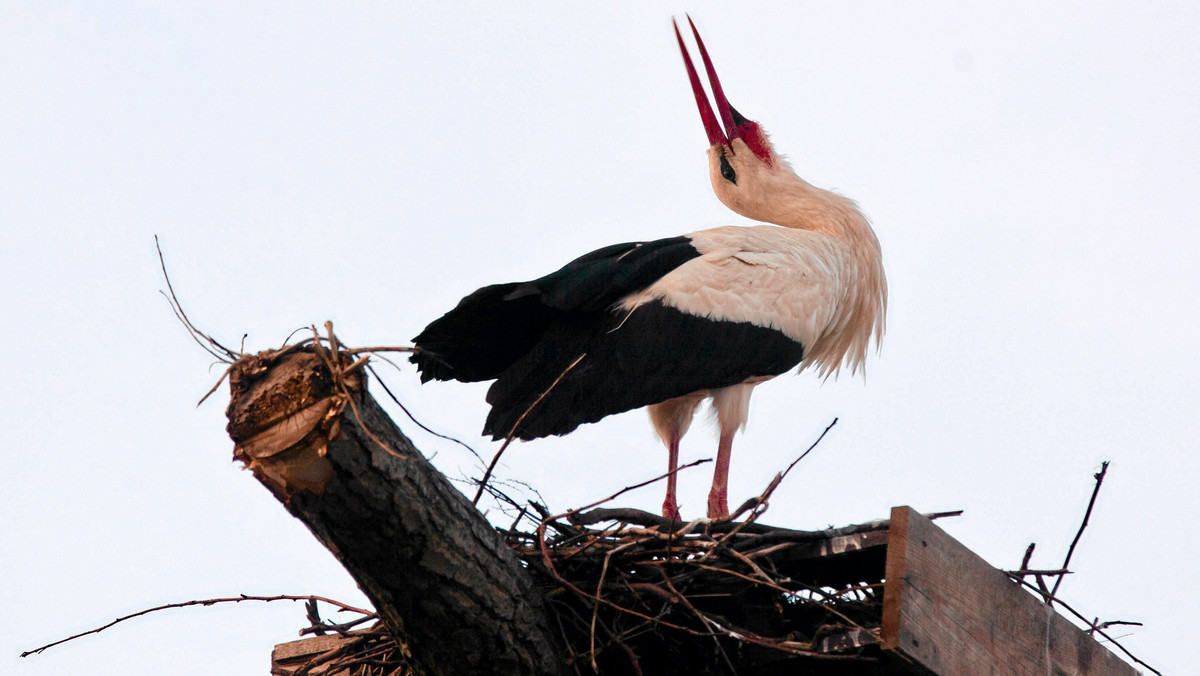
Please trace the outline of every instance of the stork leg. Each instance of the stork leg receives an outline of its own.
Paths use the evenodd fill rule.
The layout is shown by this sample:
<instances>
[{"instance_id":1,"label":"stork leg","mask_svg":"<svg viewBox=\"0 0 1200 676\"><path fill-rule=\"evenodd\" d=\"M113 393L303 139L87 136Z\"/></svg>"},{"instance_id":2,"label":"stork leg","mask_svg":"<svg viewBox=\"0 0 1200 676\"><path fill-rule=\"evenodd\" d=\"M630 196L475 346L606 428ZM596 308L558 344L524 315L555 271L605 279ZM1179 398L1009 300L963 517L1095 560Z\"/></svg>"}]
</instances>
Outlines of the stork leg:
<instances>
[{"instance_id":1,"label":"stork leg","mask_svg":"<svg viewBox=\"0 0 1200 676\"><path fill-rule=\"evenodd\" d=\"M668 450L668 469L670 473L667 479L666 495L662 507L662 514L665 518L677 521L681 520L676 497L677 474L679 447L681 435L676 435L667 440Z\"/></svg>"},{"instance_id":2,"label":"stork leg","mask_svg":"<svg viewBox=\"0 0 1200 676\"><path fill-rule=\"evenodd\" d=\"M713 481L708 500L708 516L713 519L726 517L729 513L727 496L728 486L728 478L733 438L738 431L746 425L751 394L756 382L745 382L712 391L712 399L720 431L720 435Z\"/></svg>"},{"instance_id":3,"label":"stork leg","mask_svg":"<svg viewBox=\"0 0 1200 676\"><path fill-rule=\"evenodd\" d=\"M732 443L737 428L728 431L722 430L719 442L712 486L708 498L708 517L713 519L727 517L729 513L727 498L728 476L731 457Z\"/></svg>"},{"instance_id":4,"label":"stork leg","mask_svg":"<svg viewBox=\"0 0 1200 676\"><path fill-rule=\"evenodd\" d=\"M695 393L671 399L648 407L651 420L658 434L668 448L668 468L667 489L662 509L663 516L668 519L681 520L676 499L677 472L680 441L689 428L696 409L704 397L706 393Z\"/></svg>"}]
</instances>

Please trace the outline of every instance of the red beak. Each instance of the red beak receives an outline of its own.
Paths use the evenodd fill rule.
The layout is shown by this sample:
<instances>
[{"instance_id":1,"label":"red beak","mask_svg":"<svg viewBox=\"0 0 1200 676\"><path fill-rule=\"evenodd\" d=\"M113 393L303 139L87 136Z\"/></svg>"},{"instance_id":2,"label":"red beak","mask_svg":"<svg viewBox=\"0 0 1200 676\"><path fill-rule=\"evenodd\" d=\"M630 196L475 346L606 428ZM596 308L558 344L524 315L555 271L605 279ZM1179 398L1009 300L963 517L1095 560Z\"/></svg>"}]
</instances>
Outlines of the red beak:
<instances>
[{"instance_id":1,"label":"red beak","mask_svg":"<svg viewBox=\"0 0 1200 676\"><path fill-rule=\"evenodd\" d=\"M696 40L717 107L724 125L724 130L715 115L701 84L699 77L685 45L677 24L674 19L672 21L694 94L710 145L720 145L727 144L731 137L739 137L736 128L735 115L740 118L732 108L725 96L706 48L694 24L689 16L688 21Z\"/></svg>"}]
</instances>

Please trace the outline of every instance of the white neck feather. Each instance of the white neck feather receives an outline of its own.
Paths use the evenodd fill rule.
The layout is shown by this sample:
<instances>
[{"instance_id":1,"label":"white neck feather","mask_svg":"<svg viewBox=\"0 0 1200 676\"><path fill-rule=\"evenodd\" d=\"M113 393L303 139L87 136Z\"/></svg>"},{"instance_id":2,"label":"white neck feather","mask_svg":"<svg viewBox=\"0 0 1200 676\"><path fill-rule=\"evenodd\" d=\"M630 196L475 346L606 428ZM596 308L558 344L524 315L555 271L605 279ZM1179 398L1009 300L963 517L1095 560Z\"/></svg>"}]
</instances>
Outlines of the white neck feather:
<instances>
[{"instance_id":1,"label":"white neck feather","mask_svg":"<svg viewBox=\"0 0 1200 676\"><path fill-rule=\"evenodd\" d=\"M772 222L785 227L811 231L828 237L848 255L848 261L853 267L844 278L833 321L824 333L809 349L802 368L815 367L821 377L836 376L844 366L852 373L865 372L865 362L872 338L878 347L885 331L888 290L879 242L869 222L852 199L812 186L789 170L783 170L775 199L771 200Z\"/></svg>"}]
</instances>

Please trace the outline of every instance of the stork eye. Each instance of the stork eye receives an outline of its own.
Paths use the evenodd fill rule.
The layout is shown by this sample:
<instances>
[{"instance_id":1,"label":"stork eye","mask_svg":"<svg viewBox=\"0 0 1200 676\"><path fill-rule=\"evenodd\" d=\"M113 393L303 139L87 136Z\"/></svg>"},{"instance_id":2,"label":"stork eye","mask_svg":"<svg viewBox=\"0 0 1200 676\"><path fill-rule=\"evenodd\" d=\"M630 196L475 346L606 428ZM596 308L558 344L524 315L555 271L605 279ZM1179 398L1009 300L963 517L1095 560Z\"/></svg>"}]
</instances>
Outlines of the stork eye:
<instances>
[{"instance_id":1,"label":"stork eye","mask_svg":"<svg viewBox=\"0 0 1200 676\"><path fill-rule=\"evenodd\" d=\"M723 153L720 158L721 172L722 177L728 181L736 185L737 181L736 173L724 155Z\"/></svg>"}]
</instances>

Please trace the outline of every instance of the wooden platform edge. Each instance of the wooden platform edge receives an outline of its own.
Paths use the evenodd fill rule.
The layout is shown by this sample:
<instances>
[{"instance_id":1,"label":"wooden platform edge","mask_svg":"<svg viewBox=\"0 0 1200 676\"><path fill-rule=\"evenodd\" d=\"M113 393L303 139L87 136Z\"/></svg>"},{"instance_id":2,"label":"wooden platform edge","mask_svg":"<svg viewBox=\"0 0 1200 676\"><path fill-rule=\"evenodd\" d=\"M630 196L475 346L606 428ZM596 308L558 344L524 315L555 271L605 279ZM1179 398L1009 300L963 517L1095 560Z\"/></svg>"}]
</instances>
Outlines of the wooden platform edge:
<instances>
[{"instance_id":1,"label":"wooden platform edge","mask_svg":"<svg viewBox=\"0 0 1200 676\"><path fill-rule=\"evenodd\" d=\"M1078 676L1131 676L1140 673L1084 632L910 507L893 507L890 523L881 632L882 648L939 676L952 676L991 673Z\"/></svg>"}]
</instances>

